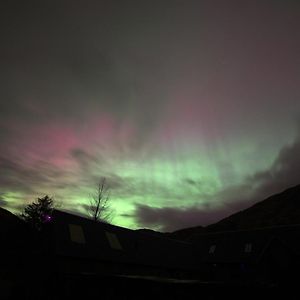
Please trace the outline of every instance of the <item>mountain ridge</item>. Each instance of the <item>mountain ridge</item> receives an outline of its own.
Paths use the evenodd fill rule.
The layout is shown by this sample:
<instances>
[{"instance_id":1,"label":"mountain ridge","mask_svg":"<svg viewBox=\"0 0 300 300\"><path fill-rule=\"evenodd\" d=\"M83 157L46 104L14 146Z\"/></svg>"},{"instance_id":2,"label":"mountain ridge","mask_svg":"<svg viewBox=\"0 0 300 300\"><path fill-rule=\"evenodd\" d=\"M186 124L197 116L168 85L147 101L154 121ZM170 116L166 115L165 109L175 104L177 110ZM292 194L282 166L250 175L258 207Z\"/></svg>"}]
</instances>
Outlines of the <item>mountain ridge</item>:
<instances>
[{"instance_id":1,"label":"mountain ridge","mask_svg":"<svg viewBox=\"0 0 300 300\"><path fill-rule=\"evenodd\" d=\"M245 230L277 226L285 225L300 224L300 184L289 188L283 191L270 196L262 201L257 202L248 208L233 214L215 223L204 227L203 226L199 226L188 228L178 230L167 235L176 239L189 240L194 235L196 235L214 232L229 231Z\"/></svg>"}]
</instances>

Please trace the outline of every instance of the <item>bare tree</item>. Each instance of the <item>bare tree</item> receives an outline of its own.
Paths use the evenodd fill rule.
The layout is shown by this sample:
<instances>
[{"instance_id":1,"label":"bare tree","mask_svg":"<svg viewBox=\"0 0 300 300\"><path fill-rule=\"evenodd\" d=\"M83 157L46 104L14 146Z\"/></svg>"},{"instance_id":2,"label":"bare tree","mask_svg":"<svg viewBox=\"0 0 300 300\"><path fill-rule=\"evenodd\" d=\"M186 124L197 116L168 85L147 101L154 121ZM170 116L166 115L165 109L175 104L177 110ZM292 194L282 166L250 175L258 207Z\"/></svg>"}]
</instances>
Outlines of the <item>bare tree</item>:
<instances>
[{"instance_id":1,"label":"bare tree","mask_svg":"<svg viewBox=\"0 0 300 300\"><path fill-rule=\"evenodd\" d=\"M90 201L90 205L87 208L88 215L95 221L109 222L111 218L111 209L109 203L110 199L109 196L109 189L106 183L106 178L102 178L99 183L96 191L92 196Z\"/></svg>"}]
</instances>

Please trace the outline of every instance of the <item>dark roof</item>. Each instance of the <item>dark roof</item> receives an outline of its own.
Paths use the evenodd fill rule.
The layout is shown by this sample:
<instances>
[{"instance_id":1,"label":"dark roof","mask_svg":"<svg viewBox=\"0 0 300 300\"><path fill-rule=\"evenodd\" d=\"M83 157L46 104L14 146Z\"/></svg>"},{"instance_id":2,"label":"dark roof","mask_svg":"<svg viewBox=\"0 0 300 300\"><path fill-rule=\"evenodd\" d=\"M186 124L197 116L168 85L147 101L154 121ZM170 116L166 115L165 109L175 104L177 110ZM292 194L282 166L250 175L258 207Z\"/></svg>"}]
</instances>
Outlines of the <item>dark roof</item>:
<instances>
[{"instance_id":1,"label":"dark roof","mask_svg":"<svg viewBox=\"0 0 300 300\"><path fill-rule=\"evenodd\" d=\"M263 256L272 243L279 243L289 251L296 255L300 255L300 225L291 225L287 226L281 226L251 230L221 232L198 235L194 238L202 261L213 262L258 262Z\"/></svg>"},{"instance_id":2,"label":"dark roof","mask_svg":"<svg viewBox=\"0 0 300 300\"><path fill-rule=\"evenodd\" d=\"M194 267L193 251L193 247L191 243L174 240L165 237L132 230L109 224L95 221L61 211L55 210L53 213L53 219L49 227L50 229L53 249L56 255L62 256L93 259L107 261L142 264L155 266L156 265L168 267Z\"/></svg>"},{"instance_id":3,"label":"dark roof","mask_svg":"<svg viewBox=\"0 0 300 300\"><path fill-rule=\"evenodd\" d=\"M29 232L27 227L23 221L18 217L10 212L0 207L0 241L1 245L0 250L1 255L4 256L10 255L14 256L19 253L26 251L28 245L26 241L30 240L28 232Z\"/></svg>"},{"instance_id":4,"label":"dark roof","mask_svg":"<svg viewBox=\"0 0 300 300\"><path fill-rule=\"evenodd\" d=\"M0 207L0 219L1 225L2 225L4 221L6 225L7 224L10 223L14 223L18 222L19 218L15 215L9 211Z\"/></svg>"}]
</instances>

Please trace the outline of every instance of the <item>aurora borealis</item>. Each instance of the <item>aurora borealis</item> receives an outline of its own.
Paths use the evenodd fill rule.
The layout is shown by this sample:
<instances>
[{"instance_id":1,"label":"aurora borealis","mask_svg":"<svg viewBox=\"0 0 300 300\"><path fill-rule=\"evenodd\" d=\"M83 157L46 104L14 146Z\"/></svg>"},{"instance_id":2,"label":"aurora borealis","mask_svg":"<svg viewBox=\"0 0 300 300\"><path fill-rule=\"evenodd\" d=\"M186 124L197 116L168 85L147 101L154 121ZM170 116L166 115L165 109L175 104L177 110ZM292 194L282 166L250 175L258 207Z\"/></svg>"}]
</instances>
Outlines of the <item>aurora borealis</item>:
<instances>
[{"instance_id":1,"label":"aurora borealis","mask_svg":"<svg viewBox=\"0 0 300 300\"><path fill-rule=\"evenodd\" d=\"M0 52L1 99L0 116L0 205L15 212L38 197L47 194L51 196L66 210L82 213L100 179L105 176L109 185L114 224L132 228L146 227L166 231L199 225L207 225L284 189L300 183L300 118L300 2L291 0L281 1L178 1L130 1L47 1L9 1L1 3L0 22L1 41Z\"/></svg>"}]
</instances>

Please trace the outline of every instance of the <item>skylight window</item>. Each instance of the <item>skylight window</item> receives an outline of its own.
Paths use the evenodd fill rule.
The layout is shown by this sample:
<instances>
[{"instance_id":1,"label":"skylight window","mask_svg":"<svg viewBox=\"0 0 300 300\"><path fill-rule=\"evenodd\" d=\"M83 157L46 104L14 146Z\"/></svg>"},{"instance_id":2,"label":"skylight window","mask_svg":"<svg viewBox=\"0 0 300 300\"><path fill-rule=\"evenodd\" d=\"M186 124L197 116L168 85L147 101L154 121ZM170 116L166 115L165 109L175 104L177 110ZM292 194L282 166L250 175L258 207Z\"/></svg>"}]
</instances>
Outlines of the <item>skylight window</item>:
<instances>
[{"instance_id":1,"label":"skylight window","mask_svg":"<svg viewBox=\"0 0 300 300\"><path fill-rule=\"evenodd\" d=\"M109 242L110 246L112 249L121 250L123 249L118 238L116 234L108 232L105 232L107 239Z\"/></svg>"},{"instance_id":2,"label":"skylight window","mask_svg":"<svg viewBox=\"0 0 300 300\"><path fill-rule=\"evenodd\" d=\"M85 236L83 230L83 229L80 225L74 224L69 224L69 229L70 237L71 241L77 243L84 244L86 243Z\"/></svg>"},{"instance_id":3,"label":"skylight window","mask_svg":"<svg viewBox=\"0 0 300 300\"><path fill-rule=\"evenodd\" d=\"M216 245L211 245L209 249L209 254L213 254L214 253L216 249Z\"/></svg>"}]
</instances>

